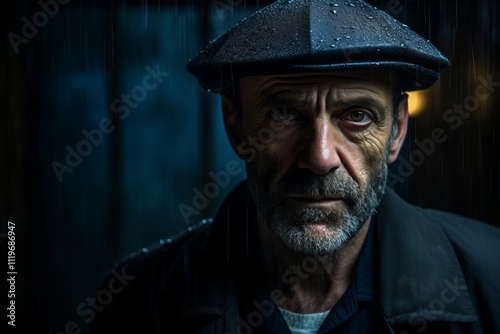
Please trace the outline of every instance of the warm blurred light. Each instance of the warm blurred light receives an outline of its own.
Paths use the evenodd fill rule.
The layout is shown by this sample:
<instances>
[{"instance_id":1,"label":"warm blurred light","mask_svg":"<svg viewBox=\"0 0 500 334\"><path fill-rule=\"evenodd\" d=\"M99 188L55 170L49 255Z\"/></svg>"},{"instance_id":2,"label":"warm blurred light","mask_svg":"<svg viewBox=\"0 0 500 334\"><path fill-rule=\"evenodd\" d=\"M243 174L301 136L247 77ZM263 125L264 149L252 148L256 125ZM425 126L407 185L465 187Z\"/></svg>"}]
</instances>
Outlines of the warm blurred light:
<instances>
[{"instance_id":1,"label":"warm blurred light","mask_svg":"<svg viewBox=\"0 0 500 334\"><path fill-rule=\"evenodd\" d=\"M426 103L428 96L426 97L425 91L419 90L417 91L413 91L407 92L408 96L408 101L409 113L410 117L415 117L421 114L424 110L426 106Z\"/></svg>"}]
</instances>

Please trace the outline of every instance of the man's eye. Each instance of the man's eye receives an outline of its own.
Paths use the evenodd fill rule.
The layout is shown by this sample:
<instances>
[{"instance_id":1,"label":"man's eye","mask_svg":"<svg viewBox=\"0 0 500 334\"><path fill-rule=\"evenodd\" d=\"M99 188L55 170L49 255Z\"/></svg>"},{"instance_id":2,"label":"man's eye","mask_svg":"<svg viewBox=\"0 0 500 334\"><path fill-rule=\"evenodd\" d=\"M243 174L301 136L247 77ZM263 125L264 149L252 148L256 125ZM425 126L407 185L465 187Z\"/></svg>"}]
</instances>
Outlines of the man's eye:
<instances>
[{"instance_id":1,"label":"man's eye","mask_svg":"<svg viewBox=\"0 0 500 334\"><path fill-rule=\"evenodd\" d=\"M348 122L349 121L357 123L365 123L369 121L370 121L370 117L367 112L366 112L362 110L355 110L348 113L345 118Z\"/></svg>"},{"instance_id":2,"label":"man's eye","mask_svg":"<svg viewBox=\"0 0 500 334\"><path fill-rule=\"evenodd\" d=\"M281 122L288 122L296 120L299 116L299 115L298 111L294 108L287 106L284 106L280 107L273 107L271 111L268 114L271 119Z\"/></svg>"}]
</instances>

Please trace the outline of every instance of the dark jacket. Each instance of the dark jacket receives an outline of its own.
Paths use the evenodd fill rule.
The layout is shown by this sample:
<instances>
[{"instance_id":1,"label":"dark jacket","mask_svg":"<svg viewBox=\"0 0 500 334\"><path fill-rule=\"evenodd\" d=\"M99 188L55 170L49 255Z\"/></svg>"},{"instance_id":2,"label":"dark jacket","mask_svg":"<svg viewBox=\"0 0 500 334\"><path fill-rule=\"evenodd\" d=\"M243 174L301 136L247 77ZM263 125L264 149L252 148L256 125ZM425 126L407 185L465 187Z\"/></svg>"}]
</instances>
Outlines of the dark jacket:
<instances>
[{"instance_id":1,"label":"dark jacket","mask_svg":"<svg viewBox=\"0 0 500 334\"><path fill-rule=\"evenodd\" d=\"M377 211L376 239L378 244L379 300L379 328L374 329L372 333L485 333L500 333L500 261L496 252L500 243L500 230L487 224L445 212L419 208L405 202L392 191L388 189ZM256 245L255 208L247 189L247 185L244 181L228 197L213 220L205 220L174 237L164 239L152 246L130 256L119 264L105 280L100 290L102 308L90 323L90 333L127 333L137 325L142 329L137 333L211 333L232 334L238 331L238 311L235 287L235 276L249 284L258 275L234 275L237 270L245 270L245 256L255 253ZM125 288L112 290L112 302L104 291L116 287L117 275L128 277ZM252 333L260 333L256 327Z\"/></svg>"}]
</instances>

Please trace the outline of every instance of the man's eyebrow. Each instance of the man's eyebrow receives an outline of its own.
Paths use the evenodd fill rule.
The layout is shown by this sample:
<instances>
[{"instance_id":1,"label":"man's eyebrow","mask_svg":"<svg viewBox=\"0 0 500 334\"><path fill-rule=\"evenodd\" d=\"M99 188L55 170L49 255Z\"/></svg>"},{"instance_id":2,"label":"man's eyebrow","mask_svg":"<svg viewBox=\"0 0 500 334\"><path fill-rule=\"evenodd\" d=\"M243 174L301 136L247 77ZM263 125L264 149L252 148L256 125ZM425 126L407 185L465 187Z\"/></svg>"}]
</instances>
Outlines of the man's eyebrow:
<instances>
[{"instance_id":1,"label":"man's eyebrow","mask_svg":"<svg viewBox=\"0 0 500 334\"><path fill-rule=\"evenodd\" d=\"M307 106L307 101L298 94L290 92L277 92L279 93L274 93L266 96L259 101L256 107L259 109L271 106L275 106L284 105L296 107Z\"/></svg>"},{"instance_id":2,"label":"man's eyebrow","mask_svg":"<svg viewBox=\"0 0 500 334\"><path fill-rule=\"evenodd\" d=\"M291 92L278 92L266 96L261 99L256 106L257 109L264 109L271 106L280 106L285 105L299 108L300 107L307 107L310 103L299 94ZM363 107L368 107L377 111L383 112L386 111L390 111L391 106L388 106L378 99L368 95L362 96L355 96L348 98L337 100L330 104L331 107L343 109L356 106Z\"/></svg>"},{"instance_id":3,"label":"man's eyebrow","mask_svg":"<svg viewBox=\"0 0 500 334\"><path fill-rule=\"evenodd\" d=\"M370 96L358 96L360 97L355 97L338 100L333 102L333 106L339 108L346 108L355 106L364 107L370 107L375 109L379 111L390 111L391 106L388 106L378 99L374 98Z\"/></svg>"}]
</instances>

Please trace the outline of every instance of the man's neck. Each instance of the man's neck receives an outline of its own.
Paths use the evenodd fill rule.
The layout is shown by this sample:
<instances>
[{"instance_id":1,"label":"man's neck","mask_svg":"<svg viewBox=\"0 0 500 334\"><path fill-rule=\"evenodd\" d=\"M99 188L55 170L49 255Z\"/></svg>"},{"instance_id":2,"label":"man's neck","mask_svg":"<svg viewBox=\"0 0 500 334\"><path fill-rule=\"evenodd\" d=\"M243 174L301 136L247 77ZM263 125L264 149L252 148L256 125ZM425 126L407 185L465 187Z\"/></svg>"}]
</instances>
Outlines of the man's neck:
<instances>
[{"instance_id":1,"label":"man's neck","mask_svg":"<svg viewBox=\"0 0 500 334\"><path fill-rule=\"evenodd\" d=\"M330 310L338 301L348 288L352 278L354 268L370 227L370 220L368 220L356 236L350 240L347 244L333 254L323 256L298 254L289 248L268 230L262 230L264 245L264 257L267 261L266 273L271 273L269 280L272 288L283 293L283 297L275 300L280 307L289 311L299 313L315 313Z\"/></svg>"}]
</instances>

